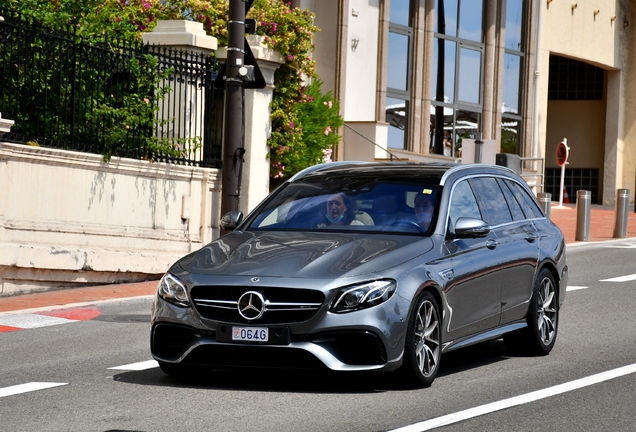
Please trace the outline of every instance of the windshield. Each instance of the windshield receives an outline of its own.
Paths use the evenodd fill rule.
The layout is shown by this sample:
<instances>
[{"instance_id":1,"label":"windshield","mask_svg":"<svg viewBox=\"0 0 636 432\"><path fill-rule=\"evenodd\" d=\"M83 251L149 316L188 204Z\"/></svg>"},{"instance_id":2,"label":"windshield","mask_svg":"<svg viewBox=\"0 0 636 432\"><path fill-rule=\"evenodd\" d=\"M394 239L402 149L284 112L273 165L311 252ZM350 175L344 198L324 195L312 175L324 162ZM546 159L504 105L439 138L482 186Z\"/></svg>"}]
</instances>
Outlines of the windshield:
<instances>
[{"instance_id":1,"label":"windshield","mask_svg":"<svg viewBox=\"0 0 636 432\"><path fill-rule=\"evenodd\" d=\"M373 179L368 181L358 180L354 183L329 179L314 181L301 181L289 184L274 195L247 224L247 230L339 230L408 233L413 234L427 233L435 219L439 186L431 179L413 179L406 181Z\"/></svg>"}]
</instances>

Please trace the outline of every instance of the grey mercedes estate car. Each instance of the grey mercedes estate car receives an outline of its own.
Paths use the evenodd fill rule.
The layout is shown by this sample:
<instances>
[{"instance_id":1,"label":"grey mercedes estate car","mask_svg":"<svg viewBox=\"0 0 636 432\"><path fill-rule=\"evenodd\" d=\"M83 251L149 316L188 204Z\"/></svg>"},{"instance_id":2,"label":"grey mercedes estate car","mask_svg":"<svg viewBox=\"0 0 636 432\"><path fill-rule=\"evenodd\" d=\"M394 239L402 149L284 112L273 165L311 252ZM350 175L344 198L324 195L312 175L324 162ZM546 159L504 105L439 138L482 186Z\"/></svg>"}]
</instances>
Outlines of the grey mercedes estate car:
<instances>
[{"instance_id":1,"label":"grey mercedes estate car","mask_svg":"<svg viewBox=\"0 0 636 432\"><path fill-rule=\"evenodd\" d=\"M321 368L336 371L401 371L417 386L430 386L438 373L443 353L502 336L507 346L522 348L535 355L546 355L552 350L557 336L560 308L564 301L568 276L564 239L560 230L544 215L527 183L506 167L485 165L337 162L308 167L278 188L244 219L240 211L225 214L220 224L228 233L176 262L160 281L152 310L151 352L165 373L178 376L199 365L214 368L240 367Z\"/></svg>"}]
</instances>

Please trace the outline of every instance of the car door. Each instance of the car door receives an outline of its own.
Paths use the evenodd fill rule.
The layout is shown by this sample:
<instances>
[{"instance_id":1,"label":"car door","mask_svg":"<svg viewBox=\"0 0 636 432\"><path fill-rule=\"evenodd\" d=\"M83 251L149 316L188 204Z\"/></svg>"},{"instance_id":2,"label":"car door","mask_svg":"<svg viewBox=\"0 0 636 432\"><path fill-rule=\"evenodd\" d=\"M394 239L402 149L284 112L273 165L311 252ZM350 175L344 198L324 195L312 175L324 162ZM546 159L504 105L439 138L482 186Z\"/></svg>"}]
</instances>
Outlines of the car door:
<instances>
[{"instance_id":1,"label":"car door","mask_svg":"<svg viewBox=\"0 0 636 432\"><path fill-rule=\"evenodd\" d=\"M492 233L480 238L454 238L448 235L445 245L452 267L452 276L447 272L443 275L449 282L446 287L449 306L451 311L448 324L449 338L456 339L486 330L499 324L500 317L501 257L497 249L497 240L495 235ZM452 190L448 210L449 229L452 230L459 217L466 217L484 219L476 198L468 179L464 179L455 184Z\"/></svg>"},{"instance_id":2,"label":"car door","mask_svg":"<svg viewBox=\"0 0 636 432\"><path fill-rule=\"evenodd\" d=\"M525 317L538 263L539 245L538 235L532 222L526 217L510 189L504 180L493 177L481 177L472 179L473 186L484 213L484 220L489 224L498 241L497 252L502 257L501 320L500 324L508 323Z\"/></svg>"},{"instance_id":3,"label":"car door","mask_svg":"<svg viewBox=\"0 0 636 432\"><path fill-rule=\"evenodd\" d=\"M510 267L502 282L502 323L511 322L525 317L533 291L540 253L540 234L532 220L543 216L540 209L520 184L509 179L500 179L499 183L511 209L515 209L512 213L516 223L517 235L519 245L517 257L518 261L516 267ZM521 211L521 215L516 209L517 205ZM522 250L525 250L525 255L521 255Z\"/></svg>"}]
</instances>

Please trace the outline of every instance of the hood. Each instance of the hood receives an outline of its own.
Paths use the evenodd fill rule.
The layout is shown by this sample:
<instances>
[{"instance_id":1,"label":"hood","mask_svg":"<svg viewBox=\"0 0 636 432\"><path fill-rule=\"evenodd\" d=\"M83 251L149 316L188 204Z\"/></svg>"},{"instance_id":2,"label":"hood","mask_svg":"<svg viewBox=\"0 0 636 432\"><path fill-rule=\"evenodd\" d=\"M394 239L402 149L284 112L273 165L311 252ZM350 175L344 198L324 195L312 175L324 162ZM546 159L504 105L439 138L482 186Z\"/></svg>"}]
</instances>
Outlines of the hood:
<instances>
[{"instance_id":1,"label":"hood","mask_svg":"<svg viewBox=\"0 0 636 432\"><path fill-rule=\"evenodd\" d=\"M293 277L303 278L326 279L343 276L353 276L377 272L400 264L426 252L432 248L432 240L427 237L402 235L369 234L322 232L235 232L227 234L197 251L181 259L177 264L184 270L191 273L225 276Z\"/></svg>"}]
</instances>

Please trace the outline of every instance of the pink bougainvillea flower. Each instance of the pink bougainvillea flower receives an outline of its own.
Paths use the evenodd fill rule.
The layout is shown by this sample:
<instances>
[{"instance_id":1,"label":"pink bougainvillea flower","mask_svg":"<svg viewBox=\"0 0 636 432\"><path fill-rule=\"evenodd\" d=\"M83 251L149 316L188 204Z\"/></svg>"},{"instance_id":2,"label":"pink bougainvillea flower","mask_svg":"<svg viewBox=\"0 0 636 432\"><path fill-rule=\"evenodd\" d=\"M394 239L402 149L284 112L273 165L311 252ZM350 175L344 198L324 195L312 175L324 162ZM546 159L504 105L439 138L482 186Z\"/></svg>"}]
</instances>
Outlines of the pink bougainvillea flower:
<instances>
[{"instance_id":1,"label":"pink bougainvillea flower","mask_svg":"<svg viewBox=\"0 0 636 432\"><path fill-rule=\"evenodd\" d=\"M332 153L332 149L328 148L330 149L323 149L323 161L326 162L330 162L332 161L331 157Z\"/></svg>"},{"instance_id":2,"label":"pink bougainvillea flower","mask_svg":"<svg viewBox=\"0 0 636 432\"><path fill-rule=\"evenodd\" d=\"M327 135L329 135L330 132L332 132L332 130L330 126L326 126L328 127L324 130L324 134Z\"/></svg>"}]
</instances>

